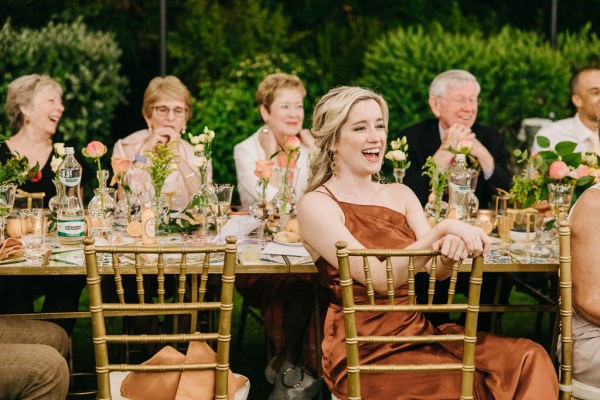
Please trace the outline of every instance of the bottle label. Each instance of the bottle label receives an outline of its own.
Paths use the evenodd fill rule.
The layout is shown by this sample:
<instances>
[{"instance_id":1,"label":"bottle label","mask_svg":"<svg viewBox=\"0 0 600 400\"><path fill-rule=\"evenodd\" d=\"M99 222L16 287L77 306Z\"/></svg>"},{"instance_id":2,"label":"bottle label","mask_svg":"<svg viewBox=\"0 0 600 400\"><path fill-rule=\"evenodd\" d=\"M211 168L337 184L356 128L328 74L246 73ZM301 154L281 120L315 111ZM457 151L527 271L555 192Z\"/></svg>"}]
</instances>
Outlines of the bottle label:
<instances>
[{"instance_id":1,"label":"bottle label","mask_svg":"<svg viewBox=\"0 0 600 400\"><path fill-rule=\"evenodd\" d=\"M59 237L78 238L84 236L84 218L77 218L73 219L69 219L65 220L58 219L57 227L58 235Z\"/></svg>"},{"instance_id":2,"label":"bottle label","mask_svg":"<svg viewBox=\"0 0 600 400\"><path fill-rule=\"evenodd\" d=\"M155 218L150 218L145 222L144 229L145 235L149 238L154 238L155 236L155 228L156 222Z\"/></svg>"},{"instance_id":3,"label":"bottle label","mask_svg":"<svg viewBox=\"0 0 600 400\"><path fill-rule=\"evenodd\" d=\"M77 177L64 177L60 176L60 180L65 186L72 187L77 185L80 184L81 178L81 176Z\"/></svg>"},{"instance_id":4,"label":"bottle label","mask_svg":"<svg viewBox=\"0 0 600 400\"><path fill-rule=\"evenodd\" d=\"M469 193L470 191L470 185L461 185L451 182L449 182L450 189L456 192L463 194Z\"/></svg>"}]
</instances>

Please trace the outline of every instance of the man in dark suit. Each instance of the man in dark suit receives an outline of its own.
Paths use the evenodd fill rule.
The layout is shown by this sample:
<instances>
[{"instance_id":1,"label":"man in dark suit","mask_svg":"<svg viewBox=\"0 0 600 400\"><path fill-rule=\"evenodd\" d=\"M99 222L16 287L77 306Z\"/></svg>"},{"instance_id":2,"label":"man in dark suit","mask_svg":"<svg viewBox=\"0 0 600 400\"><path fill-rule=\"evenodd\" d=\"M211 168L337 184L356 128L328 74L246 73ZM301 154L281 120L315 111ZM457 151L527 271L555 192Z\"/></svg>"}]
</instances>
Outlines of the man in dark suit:
<instances>
[{"instance_id":1,"label":"man in dark suit","mask_svg":"<svg viewBox=\"0 0 600 400\"><path fill-rule=\"evenodd\" d=\"M449 149L459 149L459 143L469 143L471 147L470 154L476 159L481 168L475 193L480 203L480 208L490 208L492 196L498 187L508 191L512 175L508 168L509 155L504 138L499 132L475 123L478 108L480 87L475 77L466 70L449 70L437 76L432 82L429 92L429 104L433 114L438 118L421 122L406 129L400 136L406 136L409 147L408 155L411 165L403 182L414 191L423 205L427 204L429 192L429 178L420 174L427 157L432 156L438 165L448 169L455 155Z\"/></svg>"},{"instance_id":2,"label":"man in dark suit","mask_svg":"<svg viewBox=\"0 0 600 400\"><path fill-rule=\"evenodd\" d=\"M428 157L432 156L437 164L444 169L449 167L455 156L449 149L458 149L466 143L471 147L470 153L478 162L480 170L475 193L480 203L480 208L490 208L492 196L498 188L509 190L512 175L508 168L509 155L504 138L499 132L475 123L479 101L480 86L473 75L463 70L449 70L440 74L432 81L429 91L429 104L433 114L438 118L421 122L406 129L399 137L406 136L408 145L408 159L412 163L403 182L414 191L423 205L427 204L429 192L429 178L421 174L421 169ZM481 304L489 304L493 302L498 274L486 274L482 284ZM416 291L419 303L427 303L427 274L417 274L416 279ZM448 280L437 283L435 302L447 302ZM483 312L479 318L479 330L491 330L491 315ZM449 314L428 314L429 319L436 325L449 321ZM506 303L511 289L510 285L503 283L499 299L499 303ZM466 292L466 287L457 290Z\"/></svg>"}]
</instances>

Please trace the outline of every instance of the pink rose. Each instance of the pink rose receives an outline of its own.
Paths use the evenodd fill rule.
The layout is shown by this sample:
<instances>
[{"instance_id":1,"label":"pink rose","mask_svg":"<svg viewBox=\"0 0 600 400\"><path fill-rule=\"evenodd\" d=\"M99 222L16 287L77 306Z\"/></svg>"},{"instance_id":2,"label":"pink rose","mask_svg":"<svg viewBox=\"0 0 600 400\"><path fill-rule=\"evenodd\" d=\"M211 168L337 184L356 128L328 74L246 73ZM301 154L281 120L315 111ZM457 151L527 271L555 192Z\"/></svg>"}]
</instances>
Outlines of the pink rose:
<instances>
[{"instance_id":1,"label":"pink rose","mask_svg":"<svg viewBox=\"0 0 600 400\"><path fill-rule=\"evenodd\" d=\"M274 164L274 162L269 160L258 160L257 162L256 160L256 165L254 173L259 179L268 179L271 177L272 173L272 168Z\"/></svg>"},{"instance_id":2,"label":"pink rose","mask_svg":"<svg viewBox=\"0 0 600 400\"><path fill-rule=\"evenodd\" d=\"M590 175L590 168L586 165L580 165L578 168L572 171L568 174L568 176L575 179L579 179L586 176Z\"/></svg>"},{"instance_id":3,"label":"pink rose","mask_svg":"<svg viewBox=\"0 0 600 400\"><path fill-rule=\"evenodd\" d=\"M564 178L569 172L569 168L565 162L561 161L554 161L550 166L549 170L549 174L551 178L559 180L560 179Z\"/></svg>"},{"instance_id":4,"label":"pink rose","mask_svg":"<svg viewBox=\"0 0 600 400\"><path fill-rule=\"evenodd\" d=\"M107 152L107 148L105 145L98 141L92 141L84 148L82 152L85 157L94 158L99 158L103 156Z\"/></svg>"},{"instance_id":5,"label":"pink rose","mask_svg":"<svg viewBox=\"0 0 600 400\"><path fill-rule=\"evenodd\" d=\"M285 147L286 147L286 150L291 151L298 151L300 147L301 143L300 139L296 136L292 136L287 139Z\"/></svg>"}]
</instances>

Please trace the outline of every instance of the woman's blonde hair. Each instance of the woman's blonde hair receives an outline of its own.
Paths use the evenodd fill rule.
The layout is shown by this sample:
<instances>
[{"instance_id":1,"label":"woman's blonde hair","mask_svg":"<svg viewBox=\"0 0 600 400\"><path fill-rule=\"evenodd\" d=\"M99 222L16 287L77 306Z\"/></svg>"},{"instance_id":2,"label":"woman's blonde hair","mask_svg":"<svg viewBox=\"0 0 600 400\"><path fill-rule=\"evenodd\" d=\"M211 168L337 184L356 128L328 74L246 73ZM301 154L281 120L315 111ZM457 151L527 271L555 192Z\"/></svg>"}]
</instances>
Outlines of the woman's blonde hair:
<instances>
[{"instance_id":1,"label":"woman's blonde hair","mask_svg":"<svg viewBox=\"0 0 600 400\"><path fill-rule=\"evenodd\" d=\"M186 107L186 122L192 117L192 98L190 93L186 86L176 76L166 76L164 77L157 77L151 80L144 93L142 109L143 116L149 119L151 118L154 106L160 99L167 98L183 102Z\"/></svg>"},{"instance_id":2,"label":"woman's blonde hair","mask_svg":"<svg viewBox=\"0 0 600 400\"><path fill-rule=\"evenodd\" d=\"M256 94L256 98L259 109L262 104L270 113L270 108L275 98L276 91L283 88L292 89L298 89L304 98L306 95L306 91L302 82L298 76L284 73L276 73L267 75L259 85Z\"/></svg>"},{"instance_id":3,"label":"woman's blonde hair","mask_svg":"<svg viewBox=\"0 0 600 400\"><path fill-rule=\"evenodd\" d=\"M7 98L5 105L5 110L8 117L10 126L14 133L19 131L23 125L25 118L21 108L30 104L37 91L44 87L51 87L57 90L61 96L63 92L61 87L57 82L47 75L32 74L19 77L10 83L8 87Z\"/></svg>"},{"instance_id":4,"label":"woman's blonde hair","mask_svg":"<svg viewBox=\"0 0 600 400\"><path fill-rule=\"evenodd\" d=\"M372 100L376 101L380 107L387 128L389 118L389 112L387 103L382 97L369 89L358 87L341 86L330 90L327 94L322 97L314 109L311 132L315 138L315 143L319 150L310 165L310 173L306 192L312 191L319 187L331 177L333 172L331 166L333 159L333 146L337 142L341 128L347 120L349 112L352 106L361 101Z\"/></svg>"}]
</instances>

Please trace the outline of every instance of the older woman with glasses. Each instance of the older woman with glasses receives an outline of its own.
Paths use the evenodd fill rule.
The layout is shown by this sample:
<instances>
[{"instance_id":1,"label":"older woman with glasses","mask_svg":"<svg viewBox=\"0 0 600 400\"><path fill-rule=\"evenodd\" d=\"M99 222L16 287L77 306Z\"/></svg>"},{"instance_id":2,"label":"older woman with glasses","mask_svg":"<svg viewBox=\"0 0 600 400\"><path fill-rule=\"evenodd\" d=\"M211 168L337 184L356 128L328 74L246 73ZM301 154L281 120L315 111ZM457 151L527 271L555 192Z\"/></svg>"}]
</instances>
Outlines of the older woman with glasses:
<instances>
[{"instance_id":1,"label":"older woman with glasses","mask_svg":"<svg viewBox=\"0 0 600 400\"><path fill-rule=\"evenodd\" d=\"M163 193L172 193L181 197L187 205L194 193L198 191L200 184L200 178L198 169L195 163L194 147L182 138L182 133L186 130L186 125L192 114L192 99L190 93L183 83L176 76L165 76L152 79L145 91L142 112L148 128L135 132L124 138L117 141L113 151L113 157L133 159L137 164L142 166L147 163L146 151L152 149L159 143L178 142L175 148L177 168L167 179L163 187ZM209 166L209 178L211 170Z\"/></svg>"}]
</instances>

